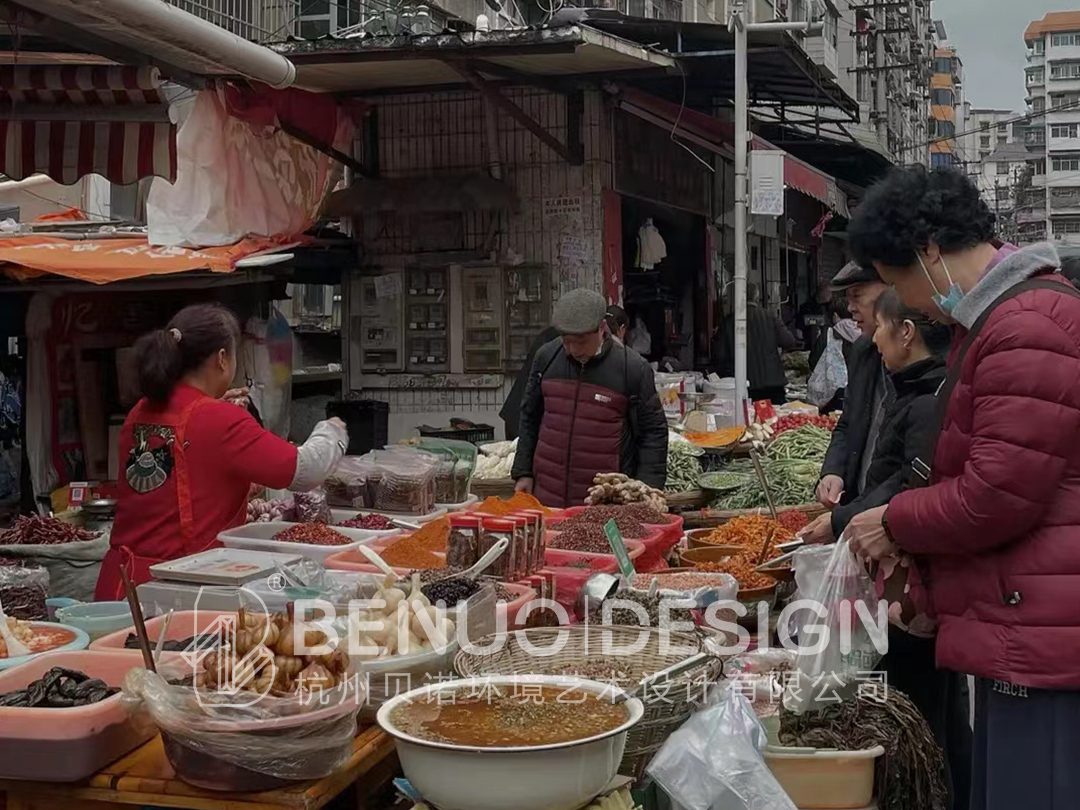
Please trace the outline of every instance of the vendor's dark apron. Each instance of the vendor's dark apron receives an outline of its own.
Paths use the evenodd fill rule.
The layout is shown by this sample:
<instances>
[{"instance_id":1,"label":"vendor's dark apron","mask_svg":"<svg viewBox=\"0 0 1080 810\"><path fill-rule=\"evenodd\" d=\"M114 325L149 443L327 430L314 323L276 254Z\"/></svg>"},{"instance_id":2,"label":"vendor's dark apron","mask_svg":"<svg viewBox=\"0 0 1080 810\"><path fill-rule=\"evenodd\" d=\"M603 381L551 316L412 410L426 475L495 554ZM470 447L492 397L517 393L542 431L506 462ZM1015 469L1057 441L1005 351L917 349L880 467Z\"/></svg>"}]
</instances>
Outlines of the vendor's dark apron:
<instances>
[{"instance_id":1,"label":"vendor's dark apron","mask_svg":"<svg viewBox=\"0 0 1080 810\"><path fill-rule=\"evenodd\" d=\"M195 412L203 405L214 400L202 396L176 414L147 411L146 400L140 401L130 412L123 429L130 432L136 424L149 423L173 429L171 452L173 463L172 472L175 482L179 516L179 532L175 537L175 543L164 557L153 557L142 555L128 546L112 546L103 561L95 596L97 601L120 600L126 597L120 571L124 570L133 584L140 584L153 579L149 569L153 565L203 551L213 546L217 538L212 538L200 548L195 547L196 542L189 470L185 452L187 428ZM127 497L139 497L134 493Z\"/></svg>"}]
</instances>

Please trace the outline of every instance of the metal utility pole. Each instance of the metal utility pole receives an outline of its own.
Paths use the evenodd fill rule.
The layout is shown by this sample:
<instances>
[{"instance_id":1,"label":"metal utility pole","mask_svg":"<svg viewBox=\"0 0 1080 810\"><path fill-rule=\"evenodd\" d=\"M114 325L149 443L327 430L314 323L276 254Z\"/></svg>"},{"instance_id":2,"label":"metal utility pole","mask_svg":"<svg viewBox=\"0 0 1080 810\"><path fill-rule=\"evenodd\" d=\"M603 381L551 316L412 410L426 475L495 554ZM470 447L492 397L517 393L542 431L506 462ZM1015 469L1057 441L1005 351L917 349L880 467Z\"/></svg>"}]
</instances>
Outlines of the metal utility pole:
<instances>
[{"instance_id":1,"label":"metal utility pole","mask_svg":"<svg viewBox=\"0 0 1080 810\"><path fill-rule=\"evenodd\" d=\"M750 23L745 20L746 0L733 0L728 27L735 37L735 67L734 71L735 95L735 228L734 307L735 360L734 367L737 407L744 420L743 404L747 397L747 340L746 317L746 287L748 271L748 219L749 215L748 156L750 136L749 128L748 35L750 31L802 31L811 33L822 28L822 23L803 22L793 23L786 22Z\"/></svg>"}]
</instances>

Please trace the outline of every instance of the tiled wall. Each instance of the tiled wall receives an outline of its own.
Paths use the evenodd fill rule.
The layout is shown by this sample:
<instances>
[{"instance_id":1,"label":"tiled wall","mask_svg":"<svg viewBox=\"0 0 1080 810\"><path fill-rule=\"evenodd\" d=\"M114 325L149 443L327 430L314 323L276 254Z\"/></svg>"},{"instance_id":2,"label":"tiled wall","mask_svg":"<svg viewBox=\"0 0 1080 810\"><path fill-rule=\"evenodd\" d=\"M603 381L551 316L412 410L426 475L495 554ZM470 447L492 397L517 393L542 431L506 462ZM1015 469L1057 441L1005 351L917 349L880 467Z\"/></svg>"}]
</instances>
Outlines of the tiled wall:
<instances>
[{"instance_id":1,"label":"tiled wall","mask_svg":"<svg viewBox=\"0 0 1080 810\"><path fill-rule=\"evenodd\" d=\"M478 213L465 216L463 240L473 250L489 244L501 257L510 249L529 263L544 263L550 268L553 299L561 292L578 287L600 288L602 244L601 189L611 187L612 163L610 112L597 89L585 91L582 121L584 166L571 166L517 122L498 111L499 154L505 181L515 189L521 203L518 213ZM489 161L481 97L475 92L451 92L389 96L378 100L379 165L385 177L488 171ZM496 415L513 378L508 377L501 389L415 390L380 389L362 383L365 396L390 402L390 440L410 435L415 424L445 425L453 415L502 426ZM364 224L365 246L371 262L391 265L422 249L424 241L439 238L437 234L416 234L398 215L382 215ZM503 93L560 140L566 139L566 97L532 88L502 89ZM545 216L544 201L559 197L581 197L581 216L570 219Z\"/></svg>"}]
</instances>

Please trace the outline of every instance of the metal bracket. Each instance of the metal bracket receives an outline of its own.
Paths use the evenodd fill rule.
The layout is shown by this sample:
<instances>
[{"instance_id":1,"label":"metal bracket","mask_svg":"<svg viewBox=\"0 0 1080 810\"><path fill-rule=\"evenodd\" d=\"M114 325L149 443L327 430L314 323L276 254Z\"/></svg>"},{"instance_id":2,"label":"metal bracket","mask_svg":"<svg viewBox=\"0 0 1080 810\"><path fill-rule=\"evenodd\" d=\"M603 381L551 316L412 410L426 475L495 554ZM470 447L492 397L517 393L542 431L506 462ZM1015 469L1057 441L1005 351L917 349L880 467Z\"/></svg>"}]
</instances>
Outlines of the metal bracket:
<instances>
[{"instance_id":1,"label":"metal bracket","mask_svg":"<svg viewBox=\"0 0 1080 810\"><path fill-rule=\"evenodd\" d=\"M323 143L306 131L284 122L280 122L280 129L291 137L311 147L350 168L363 177L368 177L367 169L360 161L328 144Z\"/></svg>"},{"instance_id":2,"label":"metal bracket","mask_svg":"<svg viewBox=\"0 0 1080 810\"><path fill-rule=\"evenodd\" d=\"M485 98L527 129L538 139L571 165L579 165L583 163L582 156L573 149L565 145L512 101L505 97L493 87L470 65L446 60L445 64L460 75Z\"/></svg>"}]
</instances>

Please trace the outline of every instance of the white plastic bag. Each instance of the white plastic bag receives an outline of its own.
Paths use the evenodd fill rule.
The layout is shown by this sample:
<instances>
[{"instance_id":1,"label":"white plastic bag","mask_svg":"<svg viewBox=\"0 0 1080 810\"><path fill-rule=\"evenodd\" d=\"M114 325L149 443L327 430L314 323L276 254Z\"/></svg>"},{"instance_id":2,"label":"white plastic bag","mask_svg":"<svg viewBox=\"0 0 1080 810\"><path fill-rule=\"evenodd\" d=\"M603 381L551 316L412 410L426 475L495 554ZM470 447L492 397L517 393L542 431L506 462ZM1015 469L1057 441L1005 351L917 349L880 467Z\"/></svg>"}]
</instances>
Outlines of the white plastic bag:
<instances>
[{"instance_id":1,"label":"white plastic bag","mask_svg":"<svg viewBox=\"0 0 1080 810\"><path fill-rule=\"evenodd\" d=\"M12 545L0 545L0 557L15 558L28 565L45 567L49 574L49 597L64 597L86 602L92 601L102 561L110 546L110 530L103 530L91 539L52 545L39 544L33 545L18 544Z\"/></svg>"},{"instance_id":2,"label":"white plastic bag","mask_svg":"<svg viewBox=\"0 0 1080 810\"><path fill-rule=\"evenodd\" d=\"M314 222L325 197L340 177L340 164L270 124L250 116L252 124L231 113L226 89L199 91L187 117L180 125L177 136L178 175L174 184L158 179L152 184L147 203L148 238L152 245L199 247L232 244L248 236L292 236L303 233ZM355 128L349 115L339 115L332 146L347 151Z\"/></svg>"},{"instance_id":3,"label":"white plastic bag","mask_svg":"<svg viewBox=\"0 0 1080 810\"><path fill-rule=\"evenodd\" d=\"M851 550L847 540L842 537L832 546L803 549L797 552L793 561L800 599L812 600L824 610L824 617L809 611L799 611L798 616L805 621L796 663L799 677L785 698L785 706L796 713L824 709L856 694L859 676L873 670L880 660L887 644L888 621L879 622L878 599L870 575Z\"/></svg>"},{"instance_id":4,"label":"white plastic bag","mask_svg":"<svg viewBox=\"0 0 1080 810\"><path fill-rule=\"evenodd\" d=\"M729 688L718 705L694 715L680 728L672 734L647 767L647 772L670 797L673 810L797 810L768 768L761 754L767 743L766 734L745 697Z\"/></svg>"},{"instance_id":5,"label":"white plastic bag","mask_svg":"<svg viewBox=\"0 0 1080 810\"><path fill-rule=\"evenodd\" d=\"M652 339L649 331L643 320L639 317L635 317L635 322L627 337L627 346L644 357L651 352Z\"/></svg>"},{"instance_id":6,"label":"white plastic bag","mask_svg":"<svg viewBox=\"0 0 1080 810\"><path fill-rule=\"evenodd\" d=\"M173 744L244 769L286 780L321 779L341 769L352 755L358 713L366 695L365 682L355 667L341 686L314 693L303 699L299 696L278 697L266 696L248 706L234 704L235 692L197 690L169 682L193 674L193 665L179 658L160 664L161 675L138 667L129 671L122 682L122 702L129 712L145 711Z\"/></svg>"},{"instance_id":7,"label":"white plastic bag","mask_svg":"<svg viewBox=\"0 0 1080 810\"><path fill-rule=\"evenodd\" d=\"M287 320L275 307L271 307L269 320L252 317L247 322L239 356L239 367L233 387L247 386L249 378L252 382L249 397L259 414L266 429L283 438L288 437L290 425L290 407L292 396L292 368L293 334Z\"/></svg>"},{"instance_id":8,"label":"white plastic bag","mask_svg":"<svg viewBox=\"0 0 1080 810\"><path fill-rule=\"evenodd\" d=\"M830 402L839 389L846 388L848 380L847 366L843 353L843 341L830 329L827 333L827 347L812 372L808 382L808 398L811 403L820 407Z\"/></svg>"}]
</instances>

